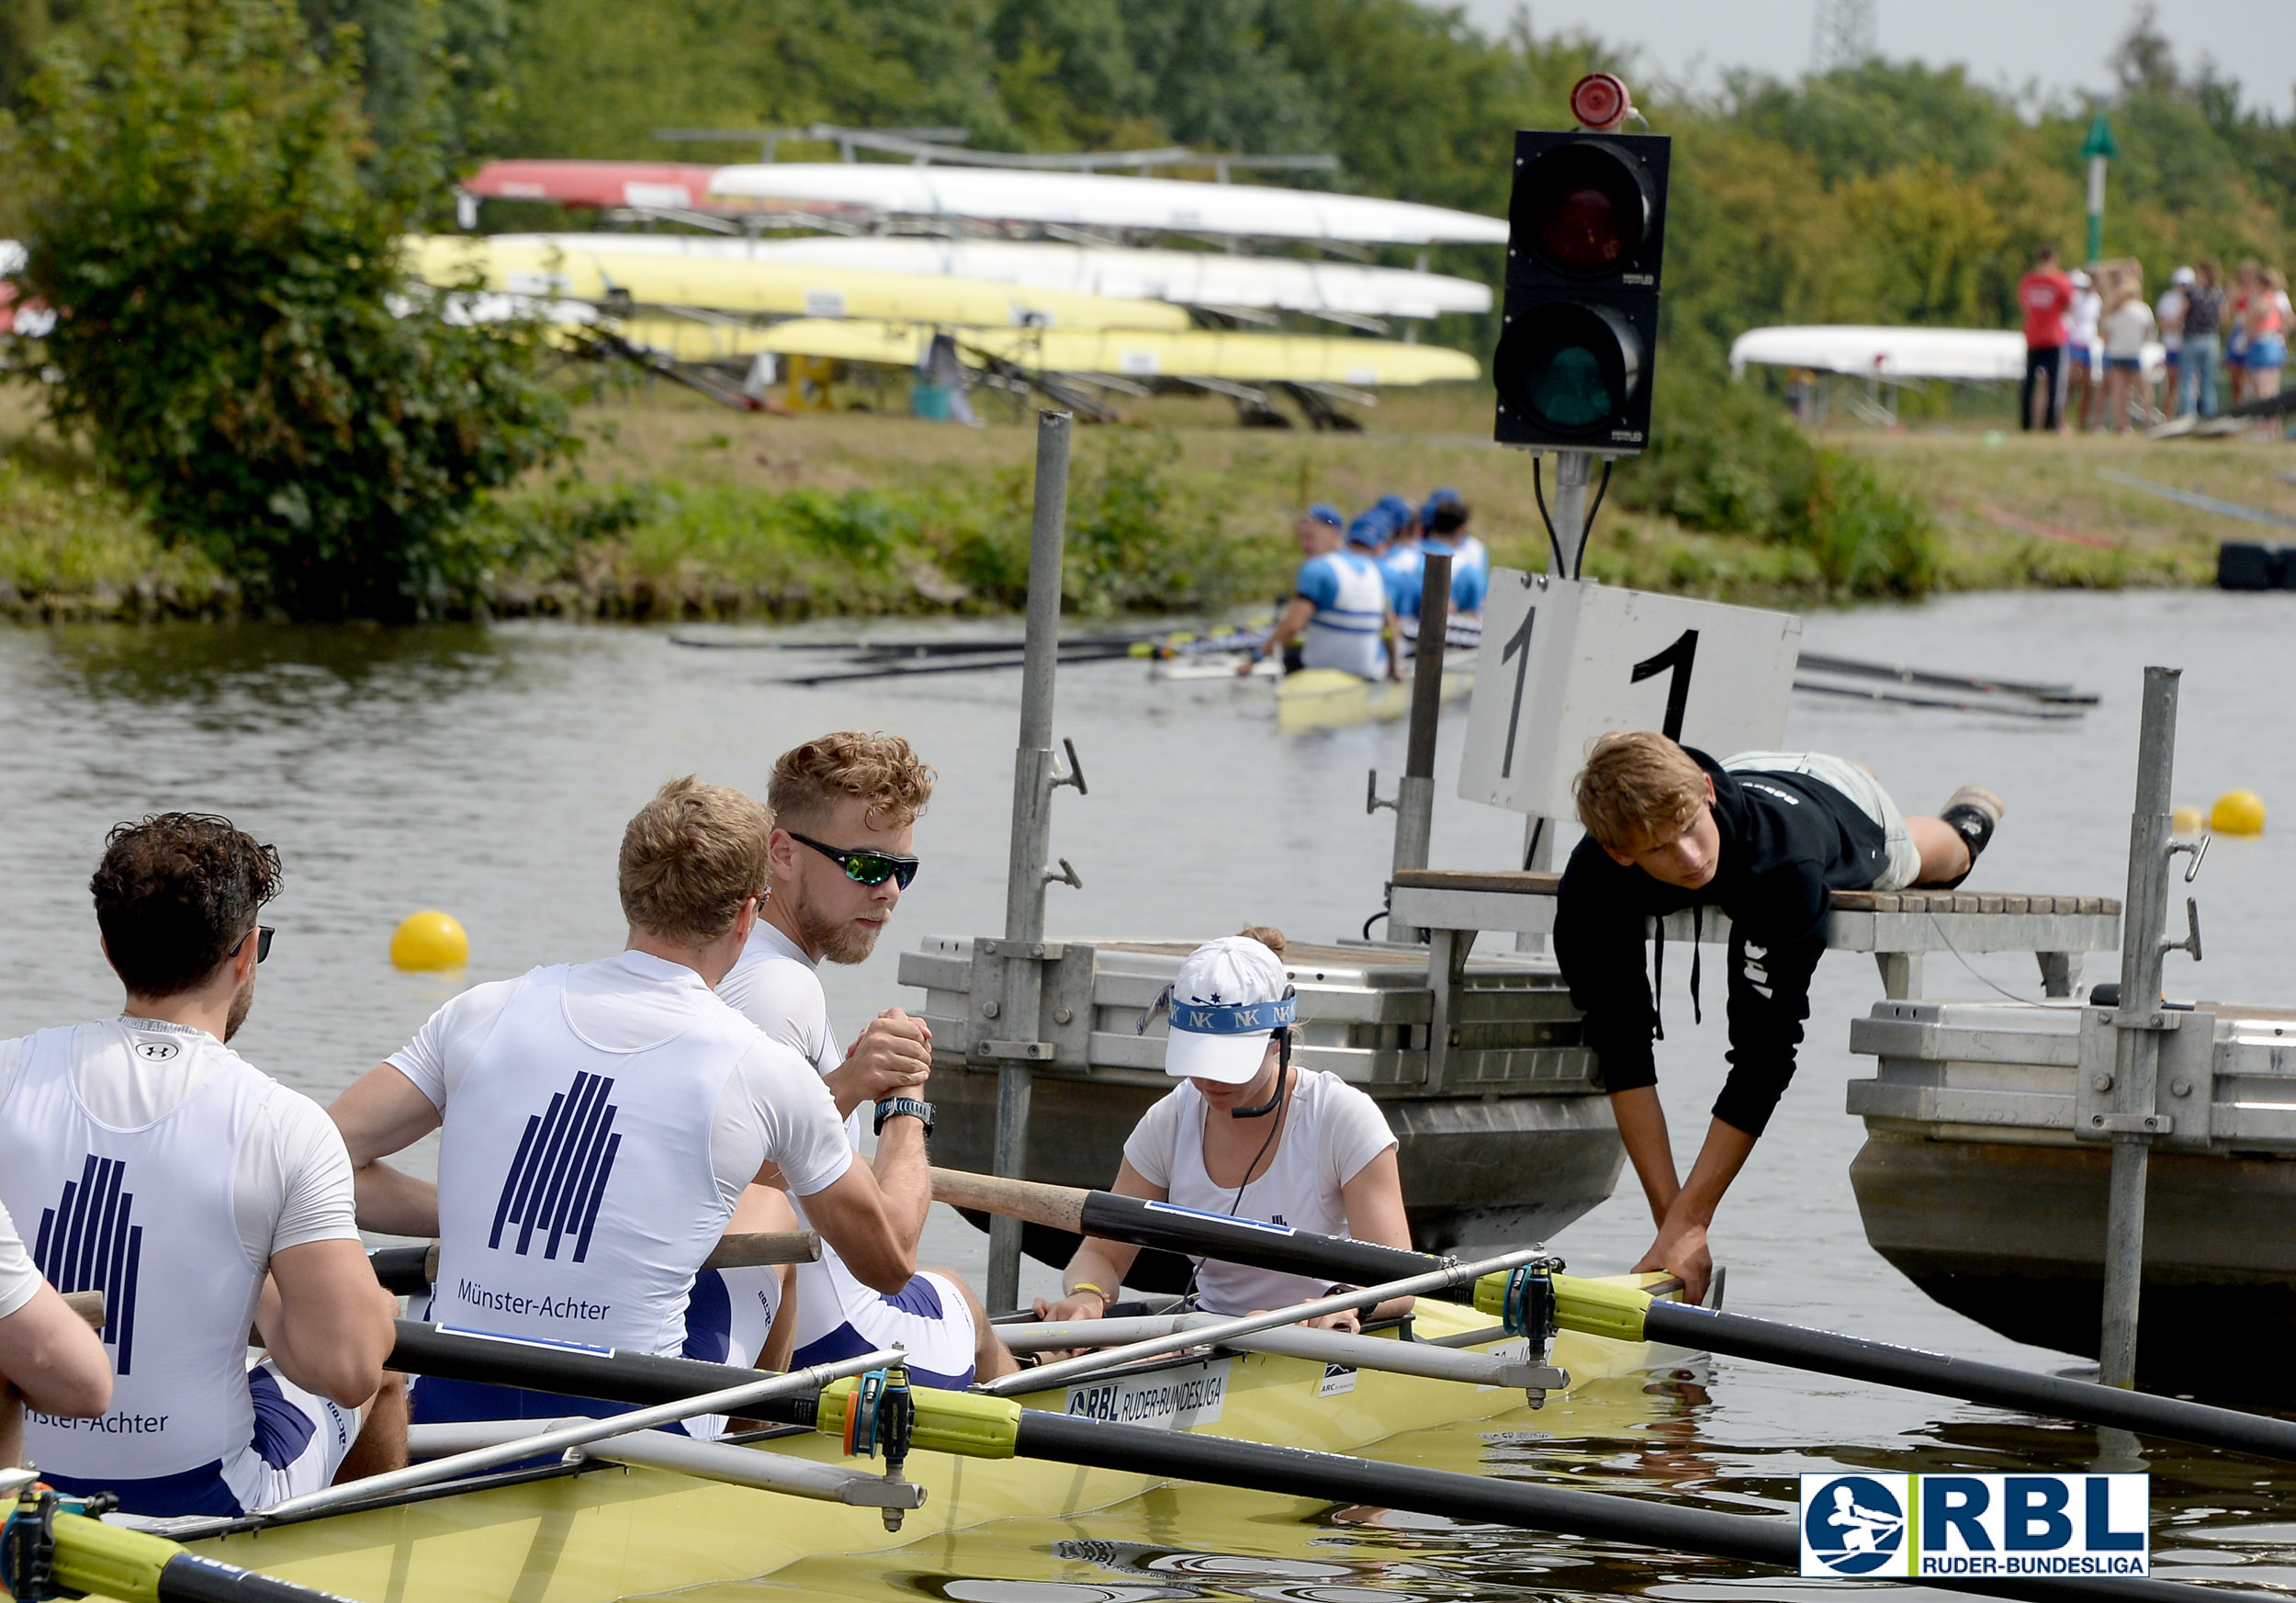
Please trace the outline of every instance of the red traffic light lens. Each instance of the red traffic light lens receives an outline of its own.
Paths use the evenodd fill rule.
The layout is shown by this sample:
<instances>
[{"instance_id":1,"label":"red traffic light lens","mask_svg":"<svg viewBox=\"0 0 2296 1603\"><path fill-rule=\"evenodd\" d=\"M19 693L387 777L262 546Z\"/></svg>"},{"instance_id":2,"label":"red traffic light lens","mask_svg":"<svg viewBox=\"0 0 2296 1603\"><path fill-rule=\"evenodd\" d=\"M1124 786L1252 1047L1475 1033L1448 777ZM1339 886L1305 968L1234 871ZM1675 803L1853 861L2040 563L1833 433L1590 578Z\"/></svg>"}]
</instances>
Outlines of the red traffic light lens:
<instances>
[{"instance_id":1,"label":"red traffic light lens","mask_svg":"<svg viewBox=\"0 0 2296 1603\"><path fill-rule=\"evenodd\" d=\"M1608 73L1594 73L1581 78L1574 87L1570 98L1571 110L1581 124L1589 129L1607 130L1615 127L1629 111L1629 96L1624 82Z\"/></svg>"},{"instance_id":2,"label":"red traffic light lens","mask_svg":"<svg viewBox=\"0 0 2296 1603\"><path fill-rule=\"evenodd\" d=\"M1641 381L1642 344L1632 326L1610 309L1558 301L1542 306L1512 320L1494 359L1494 376L1503 406L1518 410L1532 425L1545 432L1593 440L1601 438L1626 407Z\"/></svg>"},{"instance_id":3,"label":"red traffic light lens","mask_svg":"<svg viewBox=\"0 0 2296 1603\"><path fill-rule=\"evenodd\" d=\"M1590 142L1558 146L1536 157L1519 175L1516 186L1515 237L1526 241L1549 267L1574 277L1591 277L1623 270L1632 265L1650 229L1649 201L1641 175L1628 160L1602 145Z\"/></svg>"}]
</instances>

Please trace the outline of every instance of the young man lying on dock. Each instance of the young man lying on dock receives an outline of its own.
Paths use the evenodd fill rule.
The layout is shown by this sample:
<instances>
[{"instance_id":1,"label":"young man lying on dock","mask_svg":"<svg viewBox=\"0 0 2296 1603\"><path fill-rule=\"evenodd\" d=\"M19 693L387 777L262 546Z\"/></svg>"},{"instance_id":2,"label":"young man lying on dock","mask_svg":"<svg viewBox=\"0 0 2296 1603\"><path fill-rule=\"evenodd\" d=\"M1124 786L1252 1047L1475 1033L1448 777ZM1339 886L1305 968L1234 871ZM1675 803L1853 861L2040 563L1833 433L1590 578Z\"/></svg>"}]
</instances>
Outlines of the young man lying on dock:
<instances>
[{"instance_id":1,"label":"young man lying on dock","mask_svg":"<svg viewBox=\"0 0 2296 1603\"><path fill-rule=\"evenodd\" d=\"M767 791L774 823L769 854L770 885L753 932L717 994L771 1039L793 1049L819 1071L857 1147L863 1108L881 1138L890 1121L919 1125L929 1136L934 1111L923 1096L931 1067L931 1036L924 1022L895 1008L882 1012L842 1051L830 1026L818 963L860 964L870 955L919 865L913 852L914 824L930 800L935 773L901 737L838 731L796 746L777 759ZM864 1283L826 1241L818 1262L798 1265L794 1286L793 1364L803 1366L895 1345L906 1347L917 1382L956 1389L1011 1372L1017 1366L961 1275L940 1270L920 1272L890 1293ZM903 1238L915 1254L927 1215L919 1211Z\"/></svg>"},{"instance_id":2,"label":"young man lying on dock","mask_svg":"<svg viewBox=\"0 0 2296 1603\"><path fill-rule=\"evenodd\" d=\"M547 967L465 991L439 1010L408 1046L355 1083L332 1108L358 1174L360 1223L369 1229L439 1238L433 1317L484 1332L743 1365L756 1364L779 1301L780 1277L771 1269L703 1270L725 1233L776 1228L774 1184L803 1199L812 1225L868 1285L897 1292L913 1274L917 1224L931 1202L921 1123L911 1118L886 1125L872 1169L858 1163L828 1092L811 1065L763 1035L713 992L748 943L766 888L771 814L740 792L685 778L666 785L625 827L618 864L620 899L629 924L626 951L601 961ZM616 1412L542 1394L425 1378L414 1389L414 1416L422 1422ZM378 1160L441 1129L437 1185L418 1181ZM721 1420L687 1421L689 1434L715 1435Z\"/></svg>"},{"instance_id":3,"label":"young man lying on dock","mask_svg":"<svg viewBox=\"0 0 2296 1603\"><path fill-rule=\"evenodd\" d=\"M1561 877L1554 951L1604 1078L1622 1138L1644 1188L1659 1234L1635 1269L1676 1273L1693 1300L1703 1300L1712 1269L1706 1235L1720 1200L1747 1159L1793 1074L1832 891L1958 886L1968 875L2006 810L1999 797L1975 785L1957 789L1939 816L1906 818L1866 767L1824 753L1748 752L1717 761L1650 731L1607 734L1596 741L1573 789L1586 832ZM1649 919L1703 906L1717 906L1732 922L1727 988L1731 1067L1689 1180L1679 1181L1656 1086L1652 1042L1660 1024L1643 953Z\"/></svg>"},{"instance_id":4,"label":"young man lying on dock","mask_svg":"<svg viewBox=\"0 0 2296 1603\"><path fill-rule=\"evenodd\" d=\"M353 1223L353 1175L341 1138L316 1103L256 1070L226 1045L245 1020L273 932L256 920L279 886L278 854L222 818L176 812L115 828L91 885L104 952L127 992L122 1016L0 1044L0 1204L35 1227L35 1260L62 1291L102 1290L115 1379L109 1410L92 1424L34 1411L24 1423L23 1453L62 1493L114 1492L134 1515L234 1515L404 1462L405 1400L399 1377L385 1375L398 1304L377 1281ZM268 1350L259 1363L246 1362L251 1323Z\"/></svg>"}]
</instances>

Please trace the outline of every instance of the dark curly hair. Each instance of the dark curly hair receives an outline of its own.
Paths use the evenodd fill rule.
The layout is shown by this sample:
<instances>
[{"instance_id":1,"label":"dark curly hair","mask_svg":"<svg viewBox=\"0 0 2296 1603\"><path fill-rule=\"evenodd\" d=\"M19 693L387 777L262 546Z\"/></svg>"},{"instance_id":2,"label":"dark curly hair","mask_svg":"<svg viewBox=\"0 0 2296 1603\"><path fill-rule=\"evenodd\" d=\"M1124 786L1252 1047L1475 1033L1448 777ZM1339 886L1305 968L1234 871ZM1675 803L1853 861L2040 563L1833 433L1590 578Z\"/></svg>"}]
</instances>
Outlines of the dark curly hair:
<instances>
[{"instance_id":1,"label":"dark curly hair","mask_svg":"<svg viewBox=\"0 0 2296 1603\"><path fill-rule=\"evenodd\" d=\"M249 933L262 907L277 894L282 875L278 852L218 816L177 812L149 815L141 821L118 824L107 835L104 855L90 883L98 922L111 963L130 994L154 998L176 996L205 982Z\"/></svg>"}]
</instances>

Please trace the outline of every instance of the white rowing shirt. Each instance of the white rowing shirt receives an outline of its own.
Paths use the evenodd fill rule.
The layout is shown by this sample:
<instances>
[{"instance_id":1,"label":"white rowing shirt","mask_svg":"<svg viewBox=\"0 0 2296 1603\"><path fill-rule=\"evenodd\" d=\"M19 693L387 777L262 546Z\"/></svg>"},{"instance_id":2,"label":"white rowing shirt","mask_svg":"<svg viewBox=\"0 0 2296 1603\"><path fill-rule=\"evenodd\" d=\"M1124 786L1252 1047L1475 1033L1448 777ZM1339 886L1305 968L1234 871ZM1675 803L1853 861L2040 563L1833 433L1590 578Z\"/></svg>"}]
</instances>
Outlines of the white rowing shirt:
<instances>
[{"instance_id":1,"label":"white rowing shirt","mask_svg":"<svg viewBox=\"0 0 2296 1603\"><path fill-rule=\"evenodd\" d=\"M1387 652L1381 638L1388 609L1387 581L1379 565L1367 557L1345 548L1309 559L1300 565L1295 583L1295 593L1312 602L1316 608L1304 631L1300 660L1303 667L1338 669L1367 679L1379 679L1387 672Z\"/></svg>"},{"instance_id":2,"label":"white rowing shirt","mask_svg":"<svg viewBox=\"0 0 2296 1603\"><path fill-rule=\"evenodd\" d=\"M630 951L600 963L538 968L518 979L474 988L444 1007L407 1048L388 1060L440 1108L443 1126L439 1167L440 1263L432 1313L443 1323L513 1336L674 1356L685 1346L688 1302L699 1266L722 1236L743 1188L771 1161L797 1195L811 1195L839 1179L853 1157L818 1075L723 1004L690 967Z\"/></svg>"},{"instance_id":3,"label":"white rowing shirt","mask_svg":"<svg viewBox=\"0 0 2296 1603\"><path fill-rule=\"evenodd\" d=\"M833 1360L898 1342L909 1349L912 1376L924 1384L957 1389L972 1383L976 1337L969 1310L955 1288L939 1276L919 1273L900 1292L887 1296L861 1281L826 1241L819 1260L796 1266L793 1366ZM737 964L718 988L718 994L769 1036L805 1055L824 1076L841 1065L844 1056L828 1024L826 998L815 963L779 929L761 920ZM858 1146L864 1110L857 1108L848 1123L848 1137Z\"/></svg>"},{"instance_id":4,"label":"white rowing shirt","mask_svg":"<svg viewBox=\"0 0 2296 1603\"><path fill-rule=\"evenodd\" d=\"M170 1512L255 1506L281 1461L276 1442L264 1439L245 1360L247 1335L272 1254L316 1240L355 1239L351 1170L340 1135L317 1104L270 1079L203 1031L147 1020L117 1020L46 1031L4 1046L6 1086L0 1092L0 1200L33 1231L32 1259L60 1290L103 1290L107 1318L102 1333L117 1375L110 1412L96 1421L27 1415L24 1451L45 1471L78 1484L119 1485L131 1510ZM248 1195L248 1174L277 1174L265 1195ZM251 1243L249 1222L268 1221L266 1236ZM355 1414L336 1427L355 1433Z\"/></svg>"},{"instance_id":5,"label":"white rowing shirt","mask_svg":"<svg viewBox=\"0 0 2296 1603\"><path fill-rule=\"evenodd\" d=\"M1137 1172L1179 1206L1343 1237L1349 1233L1342 1189L1376 1157L1397 1143L1374 1100L1330 1073L1294 1067L1289 1111L1267 1171L1243 1189L1216 1185L1206 1170L1203 1155L1207 1105L1192 1083L1185 1081L1149 1109L1126 1142L1124 1156ZM1278 1308L1322 1295L1327 1282L1307 1277L1201 1259L1196 1277L1202 1308L1231 1315Z\"/></svg>"},{"instance_id":6,"label":"white rowing shirt","mask_svg":"<svg viewBox=\"0 0 2296 1603\"><path fill-rule=\"evenodd\" d=\"M6 1208L0 1206L0 1319L13 1315L29 1304L44 1281Z\"/></svg>"}]
</instances>

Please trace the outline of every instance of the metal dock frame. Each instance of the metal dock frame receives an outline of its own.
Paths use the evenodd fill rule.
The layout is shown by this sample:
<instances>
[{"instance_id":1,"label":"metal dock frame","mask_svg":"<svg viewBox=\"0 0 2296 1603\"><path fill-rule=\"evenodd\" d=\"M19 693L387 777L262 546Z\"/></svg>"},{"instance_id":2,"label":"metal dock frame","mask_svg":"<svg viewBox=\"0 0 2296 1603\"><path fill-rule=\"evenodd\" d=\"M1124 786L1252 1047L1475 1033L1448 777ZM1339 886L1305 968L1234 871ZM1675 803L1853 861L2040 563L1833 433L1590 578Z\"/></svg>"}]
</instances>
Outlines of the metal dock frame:
<instances>
[{"instance_id":1,"label":"metal dock frame","mask_svg":"<svg viewBox=\"0 0 2296 1603\"><path fill-rule=\"evenodd\" d=\"M1873 954L1888 999L1906 1001L1921 996L1923 957L1931 952L1981 953L2032 952L2039 961L2045 995L2069 998L2079 984L2085 954L2120 949L2121 903L2110 897L1908 890L1835 892L1827 931L1828 948ZM1457 1044L1458 990L1476 933L1488 930L1543 936L1552 934L1560 875L1519 871L1417 870L1398 872L1390 882L1390 905L1395 923L1428 931L1430 988L1434 997L1425 1084L1435 1090L1444 1084L1448 1051ZM1706 908L1694 919L1688 910L1660 920L1668 941L1728 943L1731 924L1717 908Z\"/></svg>"}]
</instances>

